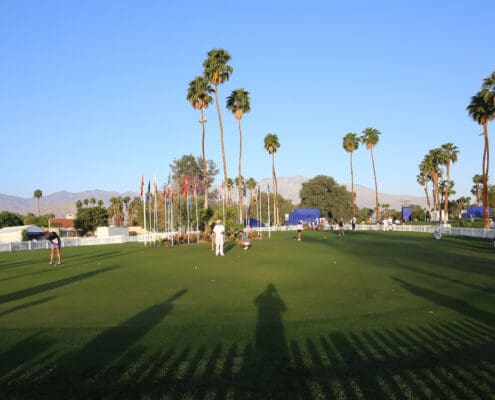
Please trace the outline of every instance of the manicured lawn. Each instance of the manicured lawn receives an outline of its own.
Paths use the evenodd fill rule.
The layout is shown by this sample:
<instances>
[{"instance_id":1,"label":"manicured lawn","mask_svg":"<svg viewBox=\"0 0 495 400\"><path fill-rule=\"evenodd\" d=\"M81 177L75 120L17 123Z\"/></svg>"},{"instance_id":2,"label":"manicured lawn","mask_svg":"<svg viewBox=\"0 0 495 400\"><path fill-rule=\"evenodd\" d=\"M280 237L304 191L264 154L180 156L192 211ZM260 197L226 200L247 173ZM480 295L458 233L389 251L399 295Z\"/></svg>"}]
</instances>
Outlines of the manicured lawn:
<instances>
[{"instance_id":1,"label":"manicured lawn","mask_svg":"<svg viewBox=\"0 0 495 400\"><path fill-rule=\"evenodd\" d=\"M208 243L153 248L135 244L63 248L63 266L48 266L48 251L0 253L0 398L163 399L361 399L384 398L410 399L435 398L448 399L495 398L495 251L487 240L451 237L436 241L431 235L390 232L360 232L339 237L333 232L305 232L301 243L294 240L295 232L281 232L255 242L249 251L226 244L226 257L215 257Z\"/></svg>"}]
</instances>

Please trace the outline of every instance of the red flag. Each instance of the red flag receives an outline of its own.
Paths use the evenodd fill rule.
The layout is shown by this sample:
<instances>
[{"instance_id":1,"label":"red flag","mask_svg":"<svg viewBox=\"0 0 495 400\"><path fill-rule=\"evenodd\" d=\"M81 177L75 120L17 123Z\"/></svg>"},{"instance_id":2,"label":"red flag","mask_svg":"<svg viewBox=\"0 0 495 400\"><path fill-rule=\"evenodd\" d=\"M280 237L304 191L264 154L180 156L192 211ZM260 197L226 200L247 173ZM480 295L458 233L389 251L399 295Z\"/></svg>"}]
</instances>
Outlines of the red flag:
<instances>
[{"instance_id":1,"label":"red flag","mask_svg":"<svg viewBox=\"0 0 495 400\"><path fill-rule=\"evenodd\" d=\"M143 197L144 191L144 175L142 175L142 177L140 189L140 196Z\"/></svg>"},{"instance_id":2,"label":"red flag","mask_svg":"<svg viewBox=\"0 0 495 400\"><path fill-rule=\"evenodd\" d=\"M188 192L189 181L189 177L187 174L185 178L184 188L183 192L185 197L187 196Z\"/></svg>"}]
</instances>

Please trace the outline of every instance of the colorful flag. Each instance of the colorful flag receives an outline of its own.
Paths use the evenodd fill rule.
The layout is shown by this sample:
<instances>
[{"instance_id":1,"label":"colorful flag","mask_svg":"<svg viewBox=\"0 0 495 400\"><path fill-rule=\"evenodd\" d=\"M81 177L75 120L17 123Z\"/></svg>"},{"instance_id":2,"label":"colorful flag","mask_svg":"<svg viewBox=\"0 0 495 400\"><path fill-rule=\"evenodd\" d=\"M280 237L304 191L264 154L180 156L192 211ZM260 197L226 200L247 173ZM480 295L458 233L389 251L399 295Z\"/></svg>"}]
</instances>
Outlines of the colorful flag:
<instances>
[{"instance_id":1,"label":"colorful flag","mask_svg":"<svg viewBox=\"0 0 495 400\"><path fill-rule=\"evenodd\" d=\"M140 189L140 197L143 198L144 192L144 175L143 173L142 177Z\"/></svg>"},{"instance_id":2,"label":"colorful flag","mask_svg":"<svg viewBox=\"0 0 495 400\"><path fill-rule=\"evenodd\" d=\"M185 178L184 188L183 192L185 197L187 197L188 193L189 180L189 176L187 174Z\"/></svg>"},{"instance_id":3,"label":"colorful flag","mask_svg":"<svg viewBox=\"0 0 495 400\"><path fill-rule=\"evenodd\" d=\"M150 180L148 183L148 189L146 195L146 202L149 203L150 201Z\"/></svg>"}]
</instances>

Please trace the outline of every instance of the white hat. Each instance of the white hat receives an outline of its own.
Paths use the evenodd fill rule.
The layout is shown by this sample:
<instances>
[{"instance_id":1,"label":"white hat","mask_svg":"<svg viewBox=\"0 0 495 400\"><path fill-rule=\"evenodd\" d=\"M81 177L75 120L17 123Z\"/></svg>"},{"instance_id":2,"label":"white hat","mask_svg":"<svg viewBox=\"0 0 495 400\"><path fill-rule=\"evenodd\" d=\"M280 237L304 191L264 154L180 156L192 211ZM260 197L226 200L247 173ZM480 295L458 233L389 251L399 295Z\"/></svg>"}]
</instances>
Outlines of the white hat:
<instances>
[{"instance_id":1,"label":"white hat","mask_svg":"<svg viewBox=\"0 0 495 400\"><path fill-rule=\"evenodd\" d=\"M221 219L219 219L215 222L218 224L220 224L222 222Z\"/></svg>"}]
</instances>

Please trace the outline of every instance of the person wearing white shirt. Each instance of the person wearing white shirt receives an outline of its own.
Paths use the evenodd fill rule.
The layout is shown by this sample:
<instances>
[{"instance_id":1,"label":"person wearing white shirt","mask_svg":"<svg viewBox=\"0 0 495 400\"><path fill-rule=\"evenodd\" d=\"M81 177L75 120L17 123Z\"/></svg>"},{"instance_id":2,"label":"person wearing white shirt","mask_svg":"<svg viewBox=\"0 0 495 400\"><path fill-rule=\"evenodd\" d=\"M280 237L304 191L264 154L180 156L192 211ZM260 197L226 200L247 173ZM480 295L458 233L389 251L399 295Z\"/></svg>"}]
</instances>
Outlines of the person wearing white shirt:
<instances>
[{"instance_id":1,"label":"person wearing white shirt","mask_svg":"<svg viewBox=\"0 0 495 400\"><path fill-rule=\"evenodd\" d=\"M224 256L224 249L223 251L224 241L225 229L223 225L222 226L222 222L220 219L216 221L216 224L213 230L214 236L215 234L215 252L216 256L221 255L219 256Z\"/></svg>"}]
</instances>

